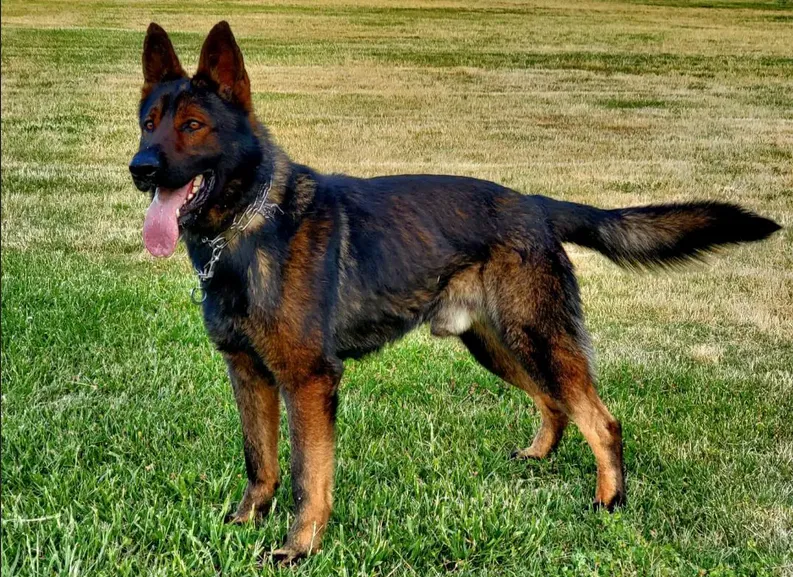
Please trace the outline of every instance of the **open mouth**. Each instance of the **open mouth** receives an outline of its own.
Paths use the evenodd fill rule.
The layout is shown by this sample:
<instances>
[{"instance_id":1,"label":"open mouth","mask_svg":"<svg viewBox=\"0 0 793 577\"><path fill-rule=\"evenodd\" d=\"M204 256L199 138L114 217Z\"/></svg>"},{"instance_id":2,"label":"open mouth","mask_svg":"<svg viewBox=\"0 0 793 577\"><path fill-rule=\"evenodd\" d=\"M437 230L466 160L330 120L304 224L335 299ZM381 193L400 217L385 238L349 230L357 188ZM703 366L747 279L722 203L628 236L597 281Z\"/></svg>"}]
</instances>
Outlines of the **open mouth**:
<instances>
[{"instance_id":1,"label":"open mouth","mask_svg":"<svg viewBox=\"0 0 793 577\"><path fill-rule=\"evenodd\" d=\"M209 192L213 188L215 179L214 172L210 171L197 175L190 183L191 186L181 207L177 207L176 214L181 224L186 216L193 212L202 206L208 197Z\"/></svg>"},{"instance_id":2,"label":"open mouth","mask_svg":"<svg viewBox=\"0 0 793 577\"><path fill-rule=\"evenodd\" d=\"M215 172L209 171L196 176L181 187L174 189L168 189L164 187L157 187L152 202L147 211L143 228L143 240L148 251L154 256L163 257L169 256L174 252L179 236L179 227L185 223L206 201L215 183Z\"/></svg>"}]
</instances>

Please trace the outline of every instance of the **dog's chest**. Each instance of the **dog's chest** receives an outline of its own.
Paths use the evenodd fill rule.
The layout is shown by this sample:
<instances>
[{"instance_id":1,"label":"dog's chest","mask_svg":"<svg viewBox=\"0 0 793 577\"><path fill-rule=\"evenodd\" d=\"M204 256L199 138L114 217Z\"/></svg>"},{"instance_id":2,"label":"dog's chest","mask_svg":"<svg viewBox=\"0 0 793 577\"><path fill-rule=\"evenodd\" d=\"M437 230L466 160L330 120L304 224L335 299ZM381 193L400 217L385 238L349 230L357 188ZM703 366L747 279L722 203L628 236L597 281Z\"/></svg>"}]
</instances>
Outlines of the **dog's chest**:
<instances>
[{"instance_id":1,"label":"dog's chest","mask_svg":"<svg viewBox=\"0 0 793 577\"><path fill-rule=\"evenodd\" d=\"M218 350L222 352L232 353L250 349L250 343L243 329L245 317L247 313L248 305L247 295L241 290L236 290L231 286L225 286L220 290L208 290L203 305L203 315L206 331Z\"/></svg>"}]
</instances>

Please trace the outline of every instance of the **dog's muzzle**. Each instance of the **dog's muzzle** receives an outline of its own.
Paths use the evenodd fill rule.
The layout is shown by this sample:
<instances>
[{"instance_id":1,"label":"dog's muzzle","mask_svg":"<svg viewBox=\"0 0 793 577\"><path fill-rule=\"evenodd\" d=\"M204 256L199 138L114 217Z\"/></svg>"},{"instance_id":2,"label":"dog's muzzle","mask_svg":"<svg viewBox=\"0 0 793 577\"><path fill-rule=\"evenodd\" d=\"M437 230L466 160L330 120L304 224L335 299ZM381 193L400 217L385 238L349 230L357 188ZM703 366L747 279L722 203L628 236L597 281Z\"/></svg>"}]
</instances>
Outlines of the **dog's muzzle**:
<instances>
[{"instance_id":1,"label":"dog's muzzle","mask_svg":"<svg viewBox=\"0 0 793 577\"><path fill-rule=\"evenodd\" d=\"M142 191L148 191L153 189L156 176L162 167L160 156L156 150L149 148L140 151L135 155L129 165L129 169L136 187Z\"/></svg>"}]
</instances>

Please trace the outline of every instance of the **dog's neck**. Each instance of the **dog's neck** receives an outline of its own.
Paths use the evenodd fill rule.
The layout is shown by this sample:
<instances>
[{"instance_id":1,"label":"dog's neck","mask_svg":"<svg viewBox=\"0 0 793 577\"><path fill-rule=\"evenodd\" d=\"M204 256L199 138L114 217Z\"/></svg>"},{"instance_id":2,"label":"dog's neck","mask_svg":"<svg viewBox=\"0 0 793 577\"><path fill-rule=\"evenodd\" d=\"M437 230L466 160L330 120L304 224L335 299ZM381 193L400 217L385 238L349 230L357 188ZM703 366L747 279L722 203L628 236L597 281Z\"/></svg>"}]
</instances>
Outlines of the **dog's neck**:
<instances>
[{"instance_id":1,"label":"dog's neck","mask_svg":"<svg viewBox=\"0 0 793 577\"><path fill-rule=\"evenodd\" d=\"M233 251L241 237L256 233L267 220L277 216L286 216L288 197L287 188L292 176L293 166L288 156L268 139L260 139L261 159L254 168L228 182L223 191L223 198L229 199L227 205L211 207L204 219L209 224L198 230L192 229L184 231L183 237L199 279L199 286L204 291L213 277L215 268L225 252Z\"/></svg>"},{"instance_id":2,"label":"dog's neck","mask_svg":"<svg viewBox=\"0 0 793 577\"><path fill-rule=\"evenodd\" d=\"M292 170L292 163L287 154L270 139L266 129L258 124L256 134L260 144L261 158L255 166L243 169L225 184L221 198L228 200L224 203L210 207L202 220L202 226L185 231L184 237L187 242L194 242L202 238L212 238L225 233L239 215L243 214L251 206L261 202L261 196L266 193L266 204L278 206L281 213L285 212L282 206L287 195L286 191Z\"/></svg>"},{"instance_id":3,"label":"dog's neck","mask_svg":"<svg viewBox=\"0 0 793 577\"><path fill-rule=\"evenodd\" d=\"M261 186L269 185L268 201L281 207L286 196L286 190L293 168L292 162L288 155L271 140L266 130L261 124L257 126L257 134L262 152L262 159L257 169L255 182L248 192L243 206L255 201L257 192Z\"/></svg>"},{"instance_id":4,"label":"dog's neck","mask_svg":"<svg viewBox=\"0 0 793 577\"><path fill-rule=\"evenodd\" d=\"M276 212L284 217L296 222L313 201L316 188L317 173L310 168L293 163L289 156L277 145L272 141L266 128L258 122L255 126L255 132L258 139L262 156L249 183L241 188L241 192L229 198L239 198L231 214L240 214L253 204L258 202L262 190L267 190L267 204L276 206Z\"/></svg>"}]
</instances>

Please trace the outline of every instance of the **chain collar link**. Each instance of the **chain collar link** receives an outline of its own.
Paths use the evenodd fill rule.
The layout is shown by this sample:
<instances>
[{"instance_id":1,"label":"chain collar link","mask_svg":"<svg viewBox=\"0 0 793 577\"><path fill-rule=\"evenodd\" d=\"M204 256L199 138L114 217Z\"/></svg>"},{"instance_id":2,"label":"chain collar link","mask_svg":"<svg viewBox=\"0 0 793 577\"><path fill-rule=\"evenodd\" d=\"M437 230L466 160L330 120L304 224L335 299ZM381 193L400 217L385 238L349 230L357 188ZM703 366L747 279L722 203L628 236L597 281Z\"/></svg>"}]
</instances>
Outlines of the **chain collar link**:
<instances>
[{"instance_id":1,"label":"chain collar link","mask_svg":"<svg viewBox=\"0 0 793 577\"><path fill-rule=\"evenodd\" d=\"M215 275L215 267L220 258L225 247L238 237L251 223L256 215L271 216L276 210L281 211L275 203L266 203L272 184L272 177L260 189L255 200L241 213L235 216L231 224L227 230L212 239L204 237L200 241L211 248L211 257L203 269L195 268L199 283L191 290L191 299L196 305L204 302L207 296L204 287L204 283L210 280ZM225 236L230 230L232 234L228 237Z\"/></svg>"}]
</instances>

